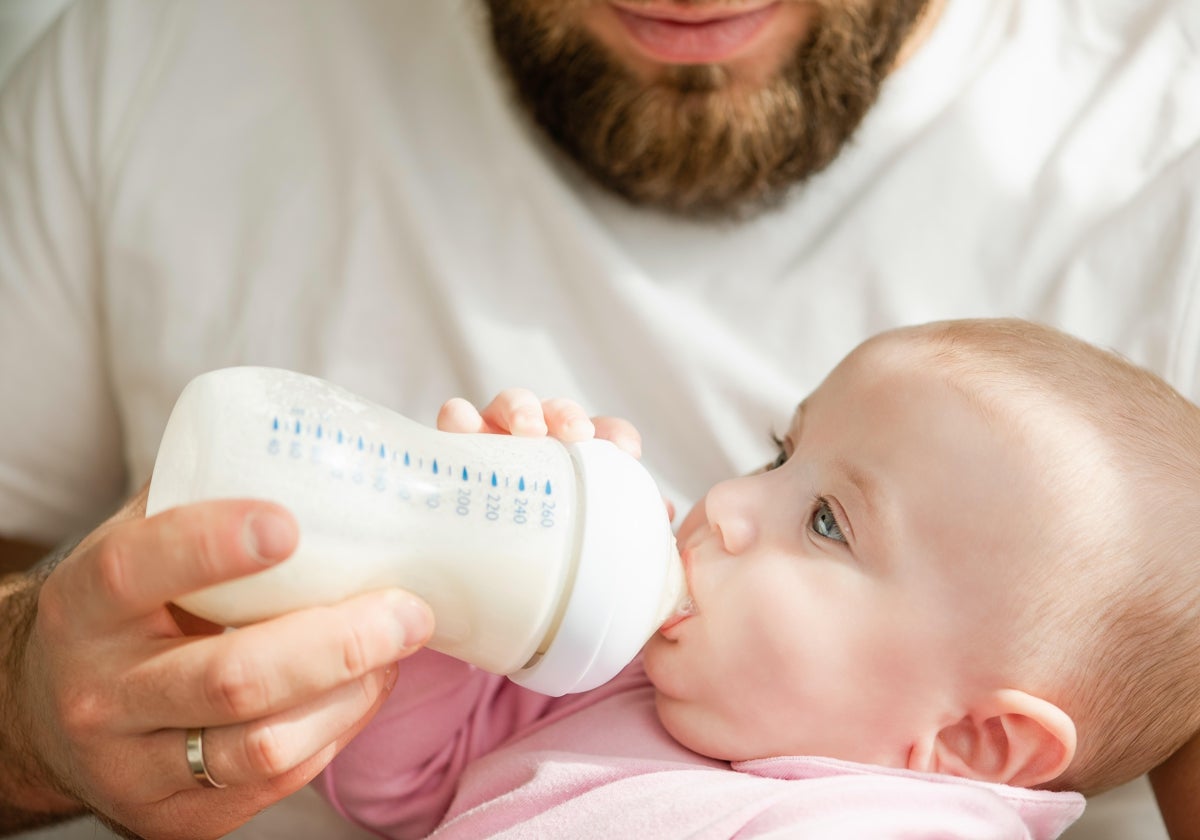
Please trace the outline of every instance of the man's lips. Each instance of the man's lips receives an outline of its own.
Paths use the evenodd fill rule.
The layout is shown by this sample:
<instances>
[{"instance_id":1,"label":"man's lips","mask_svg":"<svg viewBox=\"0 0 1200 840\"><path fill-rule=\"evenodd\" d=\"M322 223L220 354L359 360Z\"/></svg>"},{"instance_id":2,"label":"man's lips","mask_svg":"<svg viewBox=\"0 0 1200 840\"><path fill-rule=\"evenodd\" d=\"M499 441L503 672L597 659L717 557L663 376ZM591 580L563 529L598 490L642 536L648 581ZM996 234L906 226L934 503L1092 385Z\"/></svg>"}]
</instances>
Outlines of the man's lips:
<instances>
[{"instance_id":1,"label":"man's lips","mask_svg":"<svg viewBox=\"0 0 1200 840\"><path fill-rule=\"evenodd\" d=\"M780 1L763 2L755 2L731 7L726 5L684 6L663 2L646 5L627 5L615 3L610 4L634 46L647 57L658 62L676 64L707 64L727 60L743 49L762 31L779 10Z\"/></svg>"}]
</instances>

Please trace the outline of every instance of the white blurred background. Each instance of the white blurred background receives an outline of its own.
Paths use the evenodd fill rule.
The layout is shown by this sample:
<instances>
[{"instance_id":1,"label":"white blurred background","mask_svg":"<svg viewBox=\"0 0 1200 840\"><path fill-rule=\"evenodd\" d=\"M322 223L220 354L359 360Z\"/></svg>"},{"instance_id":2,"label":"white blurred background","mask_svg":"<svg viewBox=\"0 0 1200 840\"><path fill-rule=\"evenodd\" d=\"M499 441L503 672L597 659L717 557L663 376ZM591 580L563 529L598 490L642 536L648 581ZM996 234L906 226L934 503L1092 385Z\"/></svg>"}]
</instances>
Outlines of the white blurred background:
<instances>
[{"instance_id":1,"label":"white blurred background","mask_svg":"<svg viewBox=\"0 0 1200 840\"><path fill-rule=\"evenodd\" d=\"M27 47L68 4L70 0L0 0L0 82L5 77L12 64Z\"/></svg>"}]
</instances>

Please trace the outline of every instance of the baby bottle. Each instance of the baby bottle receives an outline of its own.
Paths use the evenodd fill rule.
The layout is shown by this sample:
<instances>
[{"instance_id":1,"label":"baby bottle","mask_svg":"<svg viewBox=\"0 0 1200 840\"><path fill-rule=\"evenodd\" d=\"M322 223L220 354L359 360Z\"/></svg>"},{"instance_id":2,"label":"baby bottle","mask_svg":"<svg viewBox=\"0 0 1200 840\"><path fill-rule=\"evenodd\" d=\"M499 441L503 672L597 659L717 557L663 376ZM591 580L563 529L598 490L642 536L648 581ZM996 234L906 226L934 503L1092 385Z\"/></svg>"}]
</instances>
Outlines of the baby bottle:
<instances>
[{"instance_id":1,"label":"baby bottle","mask_svg":"<svg viewBox=\"0 0 1200 840\"><path fill-rule=\"evenodd\" d=\"M204 373L185 386L168 421L153 470L147 514L204 499L244 497L272 500L289 508L299 522L300 538L294 556L263 571L180 597L179 606L217 623L238 626L383 587L399 586L423 598L433 609L437 628L428 646L551 696L587 690L612 678L686 598L684 576L664 506L654 481L636 460L603 439L567 444L554 439L438 432L319 379L275 368L235 367Z\"/></svg>"}]
</instances>

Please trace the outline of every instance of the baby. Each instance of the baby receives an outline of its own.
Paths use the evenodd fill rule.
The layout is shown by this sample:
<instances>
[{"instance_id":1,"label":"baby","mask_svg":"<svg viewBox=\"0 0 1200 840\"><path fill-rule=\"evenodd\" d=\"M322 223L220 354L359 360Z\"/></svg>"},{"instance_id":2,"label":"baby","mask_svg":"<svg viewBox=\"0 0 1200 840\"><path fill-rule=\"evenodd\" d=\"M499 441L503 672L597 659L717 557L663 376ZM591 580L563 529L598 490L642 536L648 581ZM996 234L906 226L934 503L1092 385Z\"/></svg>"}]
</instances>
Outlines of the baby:
<instances>
[{"instance_id":1,"label":"baby","mask_svg":"<svg viewBox=\"0 0 1200 840\"><path fill-rule=\"evenodd\" d=\"M1200 699L1194 675L1200 647L1200 410L1150 373L1081 341L1025 321L946 321L882 334L857 347L797 409L774 462L753 474L715 485L689 514L677 532L695 611L664 625L621 676L591 693L554 699L532 694L502 679L427 650L402 663L398 683L382 712L328 769L318 784L343 815L387 837L492 837L1055 837L1083 811L1083 797L1138 776L1159 763L1200 727ZM530 419L528 401L510 391L480 414L458 402L443 412L443 429L561 432L587 423L577 406L559 401Z\"/></svg>"}]
</instances>

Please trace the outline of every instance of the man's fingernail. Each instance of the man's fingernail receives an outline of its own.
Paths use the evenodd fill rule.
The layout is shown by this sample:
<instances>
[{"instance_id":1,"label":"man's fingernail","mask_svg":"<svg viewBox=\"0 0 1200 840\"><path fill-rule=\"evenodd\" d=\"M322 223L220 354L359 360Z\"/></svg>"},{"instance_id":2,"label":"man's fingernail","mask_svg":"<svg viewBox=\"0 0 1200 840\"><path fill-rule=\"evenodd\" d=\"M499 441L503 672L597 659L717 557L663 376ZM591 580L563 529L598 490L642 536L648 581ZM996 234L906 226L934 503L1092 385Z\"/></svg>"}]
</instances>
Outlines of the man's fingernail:
<instances>
[{"instance_id":1,"label":"man's fingernail","mask_svg":"<svg viewBox=\"0 0 1200 840\"><path fill-rule=\"evenodd\" d=\"M246 517L244 528L246 546L251 553L265 563L272 563L288 557L293 551L297 538L297 530L294 521L289 517L273 512L254 511Z\"/></svg>"},{"instance_id":2,"label":"man's fingernail","mask_svg":"<svg viewBox=\"0 0 1200 840\"><path fill-rule=\"evenodd\" d=\"M404 592L395 592L391 597L391 604L394 615L403 629L403 643L405 647L414 647L424 644L432 634L434 627L434 619L430 608L419 598Z\"/></svg>"}]
</instances>

